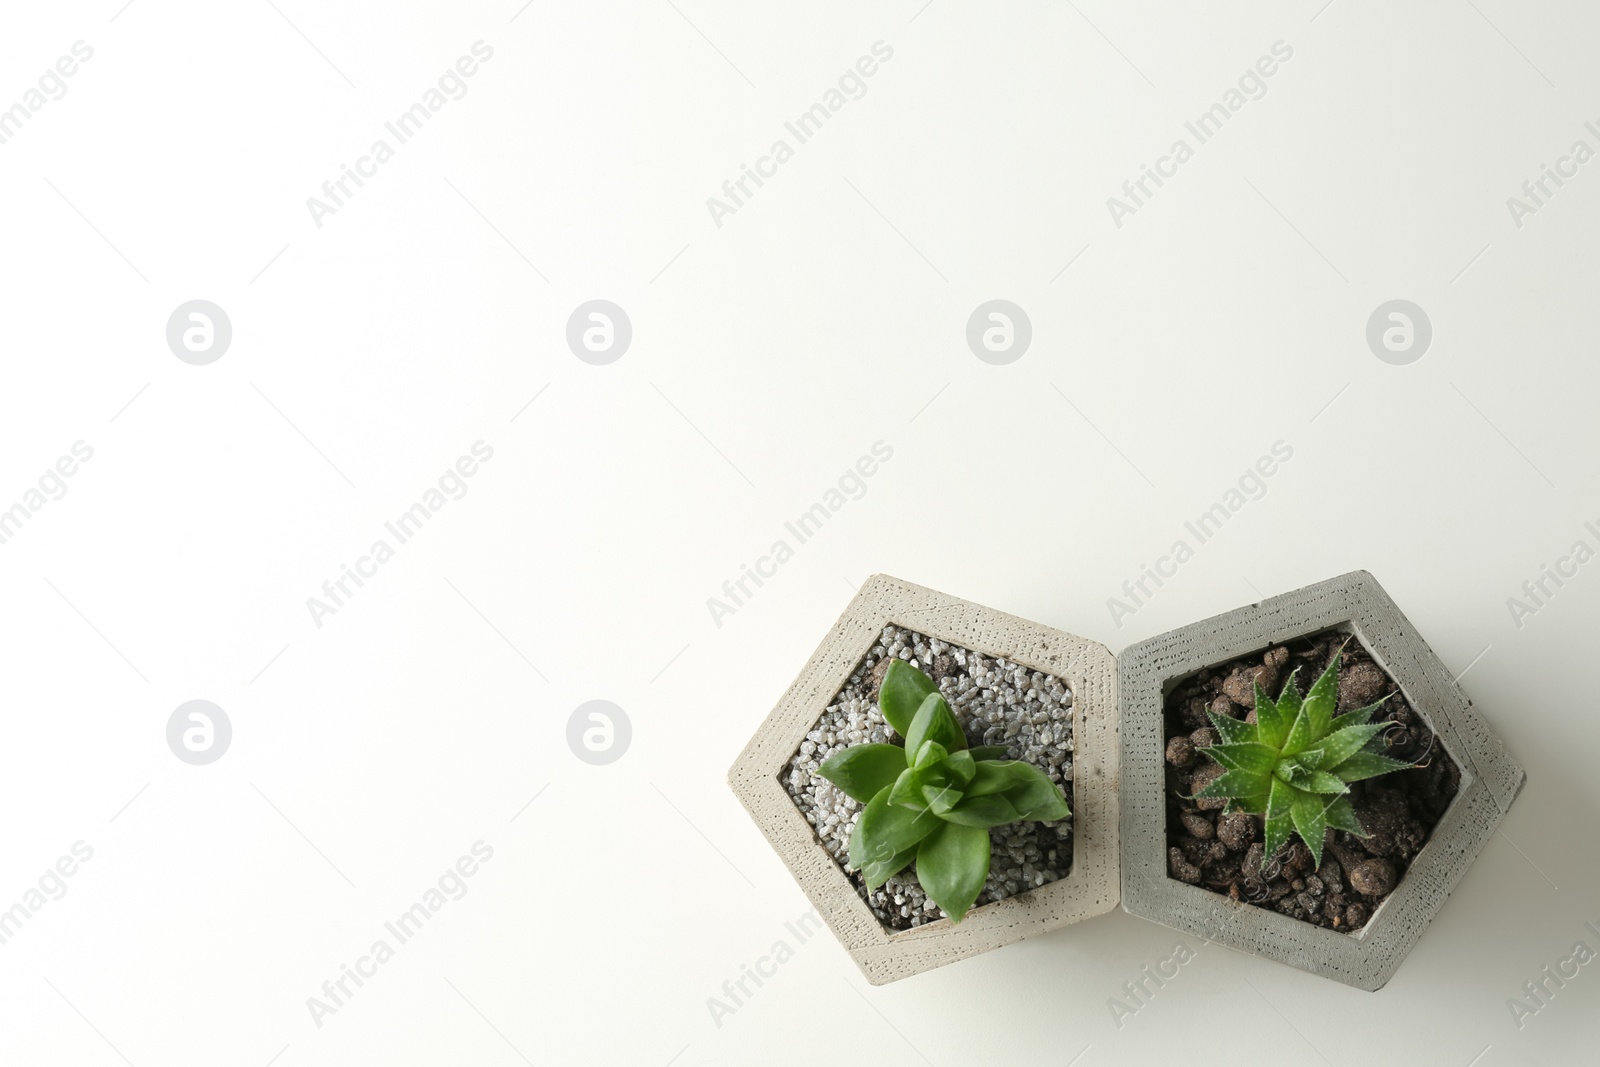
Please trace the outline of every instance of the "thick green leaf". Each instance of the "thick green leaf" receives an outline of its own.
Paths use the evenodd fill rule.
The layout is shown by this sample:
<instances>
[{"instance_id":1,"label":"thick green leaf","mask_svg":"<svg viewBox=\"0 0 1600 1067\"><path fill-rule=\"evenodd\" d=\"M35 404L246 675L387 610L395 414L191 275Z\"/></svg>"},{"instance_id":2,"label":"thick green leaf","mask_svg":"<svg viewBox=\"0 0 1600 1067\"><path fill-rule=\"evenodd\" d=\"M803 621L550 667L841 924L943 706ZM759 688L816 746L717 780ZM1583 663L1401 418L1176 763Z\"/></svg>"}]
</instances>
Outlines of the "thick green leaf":
<instances>
[{"instance_id":1,"label":"thick green leaf","mask_svg":"<svg viewBox=\"0 0 1600 1067\"><path fill-rule=\"evenodd\" d=\"M1331 768L1331 772L1347 782L1351 782L1371 778L1395 771L1412 768L1414 765L1368 752L1357 752L1335 767Z\"/></svg>"},{"instance_id":2,"label":"thick green leaf","mask_svg":"<svg viewBox=\"0 0 1600 1067\"><path fill-rule=\"evenodd\" d=\"M1053 821L1065 818L1070 812L1060 790L1039 767L1025 761L982 761L977 766L977 772L964 791L969 798L1003 794L1026 820Z\"/></svg>"},{"instance_id":3,"label":"thick green leaf","mask_svg":"<svg viewBox=\"0 0 1600 1067\"><path fill-rule=\"evenodd\" d=\"M917 710L906 736L907 749L916 753L926 741L936 741L948 751L955 751L967 748L966 738L947 702L941 694L936 692L928 695Z\"/></svg>"},{"instance_id":4,"label":"thick green leaf","mask_svg":"<svg viewBox=\"0 0 1600 1067\"><path fill-rule=\"evenodd\" d=\"M1330 723L1330 731L1336 731L1354 725L1360 725L1368 723L1375 714L1389 698L1385 697L1381 700L1362 708L1354 709L1341 715L1336 716Z\"/></svg>"},{"instance_id":5,"label":"thick green leaf","mask_svg":"<svg viewBox=\"0 0 1600 1067\"><path fill-rule=\"evenodd\" d=\"M1279 779L1273 777L1264 822L1264 861L1272 856L1287 840L1292 829L1292 805L1295 789Z\"/></svg>"},{"instance_id":6,"label":"thick green leaf","mask_svg":"<svg viewBox=\"0 0 1600 1067\"><path fill-rule=\"evenodd\" d=\"M1055 784L1042 769L1030 763L1017 761L1022 783L1002 794L1021 812L1024 819L1050 822L1067 818L1071 811L1060 787Z\"/></svg>"},{"instance_id":7,"label":"thick green leaf","mask_svg":"<svg viewBox=\"0 0 1600 1067\"><path fill-rule=\"evenodd\" d=\"M1351 725L1328 735L1320 745L1323 755L1317 769L1327 770L1342 763L1352 755L1362 750L1371 738L1392 724L1386 723Z\"/></svg>"},{"instance_id":8,"label":"thick green leaf","mask_svg":"<svg viewBox=\"0 0 1600 1067\"><path fill-rule=\"evenodd\" d=\"M891 661L881 684L879 694L879 706L890 727L903 738L908 737L913 718L926 697L938 690L931 678L904 660L896 659Z\"/></svg>"},{"instance_id":9,"label":"thick green leaf","mask_svg":"<svg viewBox=\"0 0 1600 1067\"><path fill-rule=\"evenodd\" d=\"M1355 814L1355 809L1350 806L1350 797L1334 797L1328 808L1328 824L1335 830L1348 830L1357 837L1371 837Z\"/></svg>"},{"instance_id":10,"label":"thick green leaf","mask_svg":"<svg viewBox=\"0 0 1600 1067\"><path fill-rule=\"evenodd\" d=\"M1008 747L1004 745L986 745L974 747L968 750L975 760L1006 760L1008 753Z\"/></svg>"},{"instance_id":11,"label":"thick green leaf","mask_svg":"<svg viewBox=\"0 0 1600 1067\"><path fill-rule=\"evenodd\" d=\"M942 821L938 828L923 840L917 851L916 869L919 882L927 895L957 923L962 920L983 888L990 866L990 841L987 829Z\"/></svg>"},{"instance_id":12,"label":"thick green leaf","mask_svg":"<svg viewBox=\"0 0 1600 1067\"><path fill-rule=\"evenodd\" d=\"M1309 792L1319 794L1343 794L1349 791L1347 785L1335 775L1328 772L1317 771L1310 772L1296 783L1301 788Z\"/></svg>"},{"instance_id":13,"label":"thick green leaf","mask_svg":"<svg viewBox=\"0 0 1600 1067\"><path fill-rule=\"evenodd\" d=\"M1260 774L1236 770L1226 772L1195 793L1194 797L1205 798L1233 798L1253 796L1267 792L1276 780L1271 774Z\"/></svg>"},{"instance_id":14,"label":"thick green leaf","mask_svg":"<svg viewBox=\"0 0 1600 1067\"><path fill-rule=\"evenodd\" d=\"M927 806L922 794L922 787L932 781L931 769L906 768L899 776L890 789L888 796L888 804L921 810Z\"/></svg>"},{"instance_id":15,"label":"thick green leaf","mask_svg":"<svg viewBox=\"0 0 1600 1067\"><path fill-rule=\"evenodd\" d=\"M943 763L949 752L937 741L928 740L922 742L910 761L910 765L913 769L924 770Z\"/></svg>"},{"instance_id":16,"label":"thick green leaf","mask_svg":"<svg viewBox=\"0 0 1600 1067\"><path fill-rule=\"evenodd\" d=\"M1245 771L1254 774L1266 774L1272 771L1278 759L1277 750L1256 742L1226 743L1211 746L1203 750L1206 755L1230 770Z\"/></svg>"},{"instance_id":17,"label":"thick green leaf","mask_svg":"<svg viewBox=\"0 0 1600 1067\"><path fill-rule=\"evenodd\" d=\"M904 869L914 860L918 846L914 846L883 861L871 861L859 871L869 891L875 890L884 884L888 878Z\"/></svg>"},{"instance_id":18,"label":"thick green leaf","mask_svg":"<svg viewBox=\"0 0 1600 1067\"><path fill-rule=\"evenodd\" d=\"M972 779L976 770L976 761L968 749L950 753L941 764L950 775L953 782L959 785L964 785Z\"/></svg>"},{"instance_id":19,"label":"thick green leaf","mask_svg":"<svg viewBox=\"0 0 1600 1067\"><path fill-rule=\"evenodd\" d=\"M1255 814L1263 814L1267 811L1270 794L1268 790L1260 793L1228 798L1228 803L1225 807L1225 812L1233 812L1240 811Z\"/></svg>"},{"instance_id":20,"label":"thick green leaf","mask_svg":"<svg viewBox=\"0 0 1600 1067\"><path fill-rule=\"evenodd\" d=\"M1370 836L1356 816L1348 798L1344 796L1337 796L1328 804L1325 817L1328 825L1337 830L1347 831L1362 837Z\"/></svg>"},{"instance_id":21,"label":"thick green leaf","mask_svg":"<svg viewBox=\"0 0 1600 1067\"><path fill-rule=\"evenodd\" d=\"M819 767L817 773L858 801L866 803L887 785L892 785L906 766L907 752L898 746L882 743L853 745L834 754Z\"/></svg>"},{"instance_id":22,"label":"thick green leaf","mask_svg":"<svg viewBox=\"0 0 1600 1067\"><path fill-rule=\"evenodd\" d=\"M1228 744L1255 742L1257 738L1257 731L1254 725L1235 718L1208 710L1208 716L1213 726L1217 731L1223 743Z\"/></svg>"},{"instance_id":23,"label":"thick green leaf","mask_svg":"<svg viewBox=\"0 0 1600 1067\"><path fill-rule=\"evenodd\" d=\"M941 815L944 820L962 825L986 828L1005 825L1021 820L1023 816L1002 793L975 797L967 796L951 810Z\"/></svg>"},{"instance_id":24,"label":"thick green leaf","mask_svg":"<svg viewBox=\"0 0 1600 1067\"><path fill-rule=\"evenodd\" d=\"M1318 795L1296 789L1291 802L1291 813L1295 828L1312 852L1313 867L1320 867L1326 827L1325 814L1325 800Z\"/></svg>"},{"instance_id":25,"label":"thick green leaf","mask_svg":"<svg viewBox=\"0 0 1600 1067\"><path fill-rule=\"evenodd\" d=\"M849 865L861 871L869 863L883 863L914 846L941 824L938 816L925 809L917 811L889 803L890 788L886 788L868 802L857 821L850 838Z\"/></svg>"},{"instance_id":26,"label":"thick green leaf","mask_svg":"<svg viewBox=\"0 0 1600 1067\"><path fill-rule=\"evenodd\" d=\"M1338 678L1341 655L1336 653L1329 665L1317 679L1305 698L1303 709L1309 720L1312 740L1316 741L1326 735L1336 707L1338 698Z\"/></svg>"},{"instance_id":27,"label":"thick green leaf","mask_svg":"<svg viewBox=\"0 0 1600 1067\"><path fill-rule=\"evenodd\" d=\"M967 785L964 791L967 796L981 796L1001 793L1016 783L1017 779L1008 769L1015 761L999 761L988 760L977 763L974 777Z\"/></svg>"},{"instance_id":28,"label":"thick green leaf","mask_svg":"<svg viewBox=\"0 0 1600 1067\"><path fill-rule=\"evenodd\" d=\"M1293 718L1282 713L1276 703L1266 695L1257 682L1254 686L1255 709L1257 721L1258 741L1273 748L1281 748L1288 734Z\"/></svg>"},{"instance_id":29,"label":"thick green leaf","mask_svg":"<svg viewBox=\"0 0 1600 1067\"><path fill-rule=\"evenodd\" d=\"M1306 703L1302 703L1299 711L1292 723L1290 730L1281 747L1282 754L1290 756L1296 755L1314 746L1321 737L1314 733L1314 725Z\"/></svg>"},{"instance_id":30,"label":"thick green leaf","mask_svg":"<svg viewBox=\"0 0 1600 1067\"><path fill-rule=\"evenodd\" d=\"M922 787L922 793L930 810L936 814L942 816L949 812L962 798L961 790L952 784L929 784Z\"/></svg>"},{"instance_id":31,"label":"thick green leaf","mask_svg":"<svg viewBox=\"0 0 1600 1067\"><path fill-rule=\"evenodd\" d=\"M1276 703L1281 717L1286 723L1292 723L1299 713L1302 706L1302 698L1297 683L1299 668L1295 667L1282 687Z\"/></svg>"}]
</instances>

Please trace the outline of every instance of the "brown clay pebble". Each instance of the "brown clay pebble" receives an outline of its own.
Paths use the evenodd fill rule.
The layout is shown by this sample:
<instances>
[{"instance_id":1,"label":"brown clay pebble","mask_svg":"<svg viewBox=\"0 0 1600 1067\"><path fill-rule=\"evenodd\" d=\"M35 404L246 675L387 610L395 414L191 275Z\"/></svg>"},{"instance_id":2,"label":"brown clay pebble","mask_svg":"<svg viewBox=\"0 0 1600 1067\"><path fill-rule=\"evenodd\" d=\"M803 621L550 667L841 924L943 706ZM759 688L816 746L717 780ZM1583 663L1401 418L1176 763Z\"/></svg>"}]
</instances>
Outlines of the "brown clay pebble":
<instances>
[{"instance_id":1,"label":"brown clay pebble","mask_svg":"<svg viewBox=\"0 0 1600 1067\"><path fill-rule=\"evenodd\" d=\"M1181 850L1177 848L1169 848L1169 870L1172 877L1189 884L1198 884L1201 880L1201 873L1198 867L1188 861Z\"/></svg>"},{"instance_id":2,"label":"brown clay pebble","mask_svg":"<svg viewBox=\"0 0 1600 1067\"><path fill-rule=\"evenodd\" d=\"M1189 738L1196 748L1205 748L1220 743L1220 736L1214 728L1208 726L1194 731Z\"/></svg>"},{"instance_id":3,"label":"brown clay pebble","mask_svg":"<svg viewBox=\"0 0 1600 1067\"><path fill-rule=\"evenodd\" d=\"M1219 695L1212 701L1210 708L1211 712L1219 716L1231 718L1237 706L1225 695Z\"/></svg>"},{"instance_id":4,"label":"brown clay pebble","mask_svg":"<svg viewBox=\"0 0 1600 1067\"><path fill-rule=\"evenodd\" d=\"M1194 837L1203 840L1210 840L1216 833L1216 829L1208 818L1196 812L1184 812L1180 814L1180 818L1186 830Z\"/></svg>"},{"instance_id":5,"label":"brown clay pebble","mask_svg":"<svg viewBox=\"0 0 1600 1067\"><path fill-rule=\"evenodd\" d=\"M1243 811L1220 816L1216 826L1216 836L1227 847L1236 851L1248 848L1256 833L1256 822L1253 816Z\"/></svg>"},{"instance_id":6,"label":"brown clay pebble","mask_svg":"<svg viewBox=\"0 0 1600 1067\"><path fill-rule=\"evenodd\" d=\"M1318 868L1317 876L1322 883L1331 890L1336 891L1342 887L1342 872L1338 861L1330 855L1325 854L1322 865Z\"/></svg>"},{"instance_id":7,"label":"brown clay pebble","mask_svg":"<svg viewBox=\"0 0 1600 1067\"><path fill-rule=\"evenodd\" d=\"M1393 865L1380 857L1361 862L1350 871L1350 883L1356 891L1366 896L1376 897L1387 895L1395 886L1395 873Z\"/></svg>"},{"instance_id":8,"label":"brown clay pebble","mask_svg":"<svg viewBox=\"0 0 1600 1067\"><path fill-rule=\"evenodd\" d=\"M886 657L877 662L870 671L868 685L868 696L875 702L878 698L882 682L891 660Z\"/></svg>"},{"instance_id":9,"label":"brown clay pebble","mask_svg":"<svg viewBox=\"0 0 1600 1067\"><path fill-rule=\"evenodd\" d=\"M1190 790L1191 794L1199 791L1223 774L1226 770L1219 764L1212 763L1200 768L1190 778ZM1222 798L1200 798L1195 801L1196 806L1202 810L1221 810L1226 804L1226 800Z\"/></svg>"},{"instance_id":10,"label":"brown clay pebble","mask_svg":"<svg viewBox=\"0 0 1600 1067\"><path fill-rule=\"evenodd\" d=\"M1338 708L1343 711L1365 706L1377 700L1391 689L1387 674L1372 662L1357 662L1341 669L1338 686L1339 697Z\"/></svg>"},{"instance_id":11,"label":"brown clay pebble","mask_svg":"<svg viewBox=\"0 0 1600 1067\"><path fill-rule=\"evenodd\" d=\"M1181 736L1171 738L1167 745L1165 755L1167 762L1178 768L1186 768L1194 762L1195 754L1195 746L1189 738Z\"/></svg>"},{"instance_id":12,"label":"brown clay pebble","mask_svg":"<svg viewBox=\"0 0 1600 1067\"><path fill-rule=\"evenodd\" d=\"M1366 908L1360 904L1351 904L1345 909L1344 922L1346 927L1352 930L1359 929L1365 922L1367 918Z\"/></svg>"},{"instance_id":13,"label":"brown clay pebble","mask_svg":"<svg viewBox=\"0 0 1600 1067\"><path fill-rule=\"evenodd\" d=\"M1247 668L1241 668L1228 676L1223 685L1223 693L1235 703L1248 708L1254 708L1255 704L1253 683L1255 678L1255 673Z\"/></svg>"},{"instance_id":14,"label":"brown clay pebble","mask_svg":"<svg viewBox=\"0 0 1600 1067\"><path fill-rule=\"evenodd\" d=\"M1241 871L1249 879L1259 881L1263 879L1262 867L1264 859L1264 847L1262 843L1258 842L1249 845L1241 865Z\"/></svg>"}]
</instances>

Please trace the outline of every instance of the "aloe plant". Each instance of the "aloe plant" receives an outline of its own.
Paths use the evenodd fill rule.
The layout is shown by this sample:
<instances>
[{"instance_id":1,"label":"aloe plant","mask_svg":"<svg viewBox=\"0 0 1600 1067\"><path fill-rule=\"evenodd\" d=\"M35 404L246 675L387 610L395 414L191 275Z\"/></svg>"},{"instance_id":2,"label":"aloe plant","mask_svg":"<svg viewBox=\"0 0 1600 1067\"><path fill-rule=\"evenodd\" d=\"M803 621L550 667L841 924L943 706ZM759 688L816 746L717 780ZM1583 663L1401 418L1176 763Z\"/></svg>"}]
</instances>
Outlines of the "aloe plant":
<instances>
[{"instance_id":1,"label":"aloe plant","mask_svg":"<svg viewBox=\"0 0 1600 1067\"><path fill-rule=\"evenodd\" d=\"M928 896L958 924L984 887L991 863L989 829L1024 820L1056 821L1071 814L1062 792L1039 767L1025 761L1005 760L1005 746L970 747L946 699L927 675L903 660L892 660L880 685L879 705L887 723L905 744L874 743L849 746L826 760L816 772L865 806L851 834L848 865L860 872L870 892L914 862L918 881Z\"/></svg>"},{"instance_id":2,"label":"aloe plant","mask_svg":"<svg viewBox=\"0 0 1600 1067\"><path fill-rule=\"evenodd\" d=\"M1310 849L1316 866L1320 866L1325 833L1330 828L1368 837L1348 799L1350 783L1415 766L1380 754L1388 722L1369 722L1384 700L1335 716L1341 653L1337 653L1303 698L1295 684L1298 668L1288 677L1276 702L1268 697L1257 682L1254 688L1256 723L1245 722L1214 711L1208 713L1221 741L1199 750L1226 770L1194 795L1200 798L1227 798L1226 810L1265 815L1264 864L1296 831Z\"/></svg>"}]
</instances>

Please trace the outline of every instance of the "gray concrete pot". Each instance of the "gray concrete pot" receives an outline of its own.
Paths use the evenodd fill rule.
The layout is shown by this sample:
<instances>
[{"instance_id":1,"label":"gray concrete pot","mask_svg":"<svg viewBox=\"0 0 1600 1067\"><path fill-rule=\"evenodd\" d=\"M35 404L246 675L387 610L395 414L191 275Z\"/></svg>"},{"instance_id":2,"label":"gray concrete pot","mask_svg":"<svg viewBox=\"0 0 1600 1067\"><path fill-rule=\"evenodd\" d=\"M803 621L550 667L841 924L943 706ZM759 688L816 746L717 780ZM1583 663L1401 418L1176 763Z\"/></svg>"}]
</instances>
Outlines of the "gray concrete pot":
<instances>
[{"instance_id":1,"label":"gray concrete pot","mask_svg":"<svg viewBox=\"0 0 1600 1067\"><path fill-rule=\"evenodd\" d=\"M1149 639L1124 651L1117 659L1121 706L1121 898L1126 911L1189 933L1363 989L1376 991L1391 977L1505 815L1526 776L1436 656L1372 576L1360 570ZM1163 703L1173 683L1184 676L1273 645L1334 628L1350 631L1399 684L1411 707L1421 714L1461 770L1459 793L1397 886L1360 931L1348 933L1324 929L1168 877L1163 757Z\"/></svg>"},{"instance_id":2,"label":"gray concrete pot","mask_svg":"<svg viewBox=\"0 0 1600 1067\"><path fill-rule=\"evenodd\" d=\"M872 984L883 984L1113 910L1118 898L1118 760L1115 661L1102 645L893 578L878 574L867 581L744 750L729 773L729 784L814 905ZM901 932L883 926L824 847L779 780L790 758L886 626L891 623L1063 679L1074 693L1073 862L1068 876L1030 891L971 910L959 925L942 919Z\"/></svg>"}]
</instances>

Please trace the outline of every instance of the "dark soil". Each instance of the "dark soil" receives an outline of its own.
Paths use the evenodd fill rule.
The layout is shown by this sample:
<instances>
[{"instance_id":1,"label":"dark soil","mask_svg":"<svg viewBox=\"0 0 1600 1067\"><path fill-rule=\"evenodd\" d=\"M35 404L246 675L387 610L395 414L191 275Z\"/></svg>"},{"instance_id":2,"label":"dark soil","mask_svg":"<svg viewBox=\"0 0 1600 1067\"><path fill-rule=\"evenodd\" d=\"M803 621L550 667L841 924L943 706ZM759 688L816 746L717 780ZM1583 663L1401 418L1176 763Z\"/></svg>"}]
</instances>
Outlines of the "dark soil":
<instances>
[{"instance_id":1,"label":"dark soil","mask_svg":"<svg viewBox=\"0 0 1600 1067\"><path fill-rule=\"evenodd\" d=\"M1169 877L1343 933L1358 930L1399 882L1455 796L1461 780L1458 768L1420 716L1411 708L1393 680L1357 642L1341 631L1307 637L1208 669L1179 682L1165 702L1166 776ZM1207 709L1254 722L1254 681L1275 697L1294 668L1300 668L1297 683L1302 695L1343 645L1337 712L1346 712L1392 694L1371 720L1396 723L1386 734L1386 756L1422 765L1351 784L1350 803L1370 837L1329 830L1320 867L1313 869L1311 852L1296 834L1262 866L1262 816L1243 813L1222 815L1222 799L1186 799L1222 772L1202 751L1218 739L1205 714Z\"/></svg>"}]
</instances>

